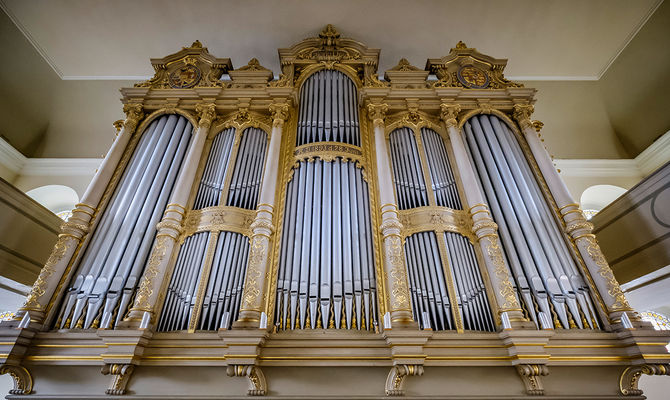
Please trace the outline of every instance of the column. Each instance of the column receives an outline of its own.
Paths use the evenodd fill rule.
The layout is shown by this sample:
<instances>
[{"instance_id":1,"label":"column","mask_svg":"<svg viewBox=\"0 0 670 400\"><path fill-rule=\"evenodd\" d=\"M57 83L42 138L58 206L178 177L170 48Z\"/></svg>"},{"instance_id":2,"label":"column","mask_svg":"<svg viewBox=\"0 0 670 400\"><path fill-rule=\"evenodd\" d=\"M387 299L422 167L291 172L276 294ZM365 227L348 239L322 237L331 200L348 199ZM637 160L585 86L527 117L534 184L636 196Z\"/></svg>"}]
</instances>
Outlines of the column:
<instances>
[{"instance_id":1,"label":"column","mask_svg":"<svg viewBox=\"0 0 670 400\"><path fill-rule=\"evenodd\" d=\"M239 318L234 324L234 328L258 328L260 324L261 313L263 309L263 300L268 294L269 266L271 236L275 229L273 222L276 189L278 174L280 167L279 163L281 140L284 124L289 115L289 105L285 102L277 102L270 105L269 109L272 116L273 123L267 157L263 174L263 178L255 220L251 225L252 233L249 257Z\"/></svg>"},{"instance_id":2,"label":"column","mask_svg":"<svg viewBox=\"0 0 670 400\"><path fill-rule=\"evenodd\" d=\"M124 327L137 327L147 312L151 321L155 321L155 307L164 281L170 278L167 273L172 254L181 233L188 199L192 188L200 159L212 122L216 116L214 103L198 103L195 110L199 117L198 127L192 142L187 151L186 158L177 178L174 189L161 221L157 225L156 240L138 287L134 303L123 323Z\"/></svg>"},{"instance_id":3,"label":"column","mask_svg":"<svg viewBox=\"0 0 670 400\"><path fill-rule=\"evenodd\" d=\"M477 237L498 306L498 313L506 313L513 327L524 327L528 322L524 316L511 281L508 268L505 263L497 232L497 225L493 220L487 204L478 184L474 170L470 162L457 120L460 109L459 105L442 103L441 108L441 118L446 125L457 168L461 176L467 204L473 225L473 231Z\"/></svg>"},{"instance_id":4,"label":"column","mask_svg":"<svg viewBox=\"0 0 670 400\"><path fill-rule=\"evenodd\" d=\"M539 135L533 126L530 117L534 109L532 105L522 105L516 104L514 108L514 117L517 121L528 144L532 154L556 203L565 226L565 231L573 240L606 307L610 321L616 325L621 324L621 315L626 312L632 321L638 321L639 319L628 303L592 232L594 226L585 219L578 204L574 202L570 193L555 168L549 155L539 139Z\"/></svg>"},{"instance_id":5,"label":"column","mask_svg":"<svg viewBox=\"0 0 670 400\"><path fill-rule=\"evenodd\" d=\"M83 241L90 227L91 220L107 187L115 172L129 141L136 129L139 122L144 116L142 104L127 104L122 107L127 117L110 150L105 157L82 198L80 203L76 205L72 216L61 227L61 232L49 258L45 264L26 299L24 304L18 311L15 319L22 319L27 312L31 322L42 323L49 303L52 298L61 279L65 273L79 244Z\"/></svg>"},{"instance_id":6,"label":"column","mask_svg":"<svg viewBox=\"0 0 670 400\"><path fill-rule=\"evenodd\" d=\"M402 226L398 216L398 209L394 195L392 177L390 167L390 160L387 149L384 119L389 105L381 103L367 103L368 117L373 123L378 185L380 193L381 212L382 222L380 228L382 234L384 278L389 301L389 309L392 326L408 326L416 324L412 318L407 271L401 234Z\"/></svg>"}]
</instances>

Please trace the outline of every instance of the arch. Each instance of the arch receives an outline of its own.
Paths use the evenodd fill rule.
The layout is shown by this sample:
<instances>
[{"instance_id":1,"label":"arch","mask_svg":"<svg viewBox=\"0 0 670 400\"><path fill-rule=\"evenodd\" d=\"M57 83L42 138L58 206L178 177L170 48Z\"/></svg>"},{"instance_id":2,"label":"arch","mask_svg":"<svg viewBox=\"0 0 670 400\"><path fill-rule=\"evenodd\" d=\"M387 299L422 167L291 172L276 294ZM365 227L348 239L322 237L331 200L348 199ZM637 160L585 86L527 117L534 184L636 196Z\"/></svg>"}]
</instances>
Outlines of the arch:
<instances>
[{"instance_id":1,"label":"arch","mask_svg":"<svg viewBox=\"0 0 670 400\"><path fill-rule=\"evenodd\" d=\"M174 114L180 115L184 117L192 124L193 130L197 129L198 125L198 121L196 117L191 113L185 110L177 108L161 108L152 112L144 118L135 131L135 133L139 132L143 134L149 124L154 120L158 118L163 115L167 115ZM190 133L193 134L193 131Z\"/></svg>"},{"instance_id":2,"label":"arch","mask_svg":"<svg viewBox=\"0 0 670 400\"><path fill-rule=\"evenodd\" d=\"M584 190L581 195L580 200L581 207L586 215L588 220L589 219L604 208L622 195L627 191L626 189L618 186L606 184L600 184L591 186Z\"/></svg>"},{"instance_id":3,"label":"arch","mask_svg":"<svg viewBox=\"0 0 670 400\"><path fill-rule=\"evenodd\" d=\"M330 69L340 71L350 78L359 91L363 87L363 83L360 79L355 69L350 66L339 63L331 64L319 63L317 64L311 64L304 69L296 81L295 86L299 89L298 94L302 90L302 86L307 80L311 76L317 72L322 70L326 70Z\"/></svg>"},{"instance_id":4,"label":"arch","mask_svg":"<svg viewBox=\"0 0 670 400\"><path fill-rule=\"evenodd\" d=\"M69 186L61 185L45 185L33 189L26 192L27 195L55 214L64 219L68 216L71 211L79 201L79 197L76 191Z\"/></svg>"},{"instance_id":5,"label":"arch","mask_svg":"<svg viewBox=\"0 0 670 400\"><path fill-rule=\"evenodd\" d=\"M522 137L521 133L516 123L506 114L501 111L496 109L482 108L479 108L466 112L459 120L458 126L461 131L463 131L463 127L467 121L471 119L475 115L483 114L494 115L502 119L517 137Z\"/></svg>"}]
</instances>

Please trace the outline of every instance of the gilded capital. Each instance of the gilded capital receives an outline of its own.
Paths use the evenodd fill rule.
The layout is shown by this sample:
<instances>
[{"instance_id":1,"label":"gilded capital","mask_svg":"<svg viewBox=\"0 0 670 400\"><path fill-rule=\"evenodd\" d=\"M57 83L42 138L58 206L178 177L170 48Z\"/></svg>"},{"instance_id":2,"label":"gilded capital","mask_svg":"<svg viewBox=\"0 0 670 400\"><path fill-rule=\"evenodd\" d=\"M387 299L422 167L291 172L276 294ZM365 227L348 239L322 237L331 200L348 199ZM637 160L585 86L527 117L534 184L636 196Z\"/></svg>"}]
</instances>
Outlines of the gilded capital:
<instances>
[{"instance_id":1,"label":"gilded capital","mask_svg":"<svg viewBox=\"0 0 670 400\"><path fill-rule=\"evenodd\" d=\"M458 123L458 114L460 113L461 109L460 105L456 104L448 104L444 103L440 105L441 112L440 116L447 126L448 127L457 127Z\"/></svg>"},{"instance_id":2,"label":"gilded capital","mask_svg":"<svg viewBox=\"0 0 670 400\"><path fill-rule=\"evenodd\" d=\"M368 103L367 106L368 114L368 118L372 121L374 126L383 126L385 117L389 107L386 103L378 103L376 104L372 103Z\"/></svg>"},{"instance_id":3,"label":"gilded capital","mask_svg":"<svg viewBox=\"0 0 670 400\"><path fill-rule=\"evenodd\" d=\"M284 123L289 117L289 107L287 103L273 103L269 106L269 110L272 116L273 123L273 127L282 127Z\"/></svg>"},{"instance_id":4,"label":"gilded capital","mask_svg":"<svg viewBox=\"0 0 670 400\"><path fill-rule=\"evenodd\" d=\"M199 118L199 127L206 129L208 129L211 125L216 116L215 103L200 103L196 105L195 110Z\"/></svg>"},{"instance_id":5,"label":"gilded capital","mask_svg":"<svg viewBox=\"0 0 670 400\"><path fill-rule=\"evenodd\" d=\"M534 111L534 107L531 105L527 105L515 104L513 110L513 116L522 127L528 126L533 127L533 126L530 120L530 116Z\"/></svg>"},{"instance_id":6,"label":"gilded capital","mask_svg":"<svg viewBox=\"0 0 670 400\"><path fill-rule=\"evenodd\" d=\"M144 117L143 108L142 104L125 104L123 107L123 111L126 115L126 119L124 125L125 129L130 132L134 131L137 126L138 122Z\"/></svg>"}]
</instances>

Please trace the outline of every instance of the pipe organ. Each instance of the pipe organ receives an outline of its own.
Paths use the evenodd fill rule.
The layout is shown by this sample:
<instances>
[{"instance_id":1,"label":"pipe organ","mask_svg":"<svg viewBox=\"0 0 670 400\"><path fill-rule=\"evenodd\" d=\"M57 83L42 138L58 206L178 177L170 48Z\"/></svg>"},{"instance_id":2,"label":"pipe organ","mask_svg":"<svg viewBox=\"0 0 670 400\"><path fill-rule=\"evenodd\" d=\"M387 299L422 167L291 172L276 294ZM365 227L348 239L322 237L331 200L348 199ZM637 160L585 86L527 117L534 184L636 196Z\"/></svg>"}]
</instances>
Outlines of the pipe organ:
<instances>
[{"instance_id":1,"label":"pipe organ","mask_svg":"<svg viewBox=\"0 0 670 400\"><path fill-rule=\"evenodd\" d=\"M155 77L122 90L126 118L105 160L62 231L52 253L14 321L0 323L0 373L9 373L16 385L11 393L38 398L109 395L176 398L260 396L353 398L377 395L427 397L517 398L547 394L562 399L641 397L637 384L640 374L669 374L666 333L655 331L630 308L577 204L571 198L537 136L542 123L531 120L535 90L504 78L505 60L489 57L460 42L444 58L428 59L424 70L402 59L381 78L377 69L380 51L341 36L330 24L317 36L278 51L282 68L278 78L255 59L235 70L230 60L214 57L199 42L153 62ZM490 385L477 385L480 376L490 377ZM221 380L221 367L232 378Z\"/></svg>"}]
</instances>

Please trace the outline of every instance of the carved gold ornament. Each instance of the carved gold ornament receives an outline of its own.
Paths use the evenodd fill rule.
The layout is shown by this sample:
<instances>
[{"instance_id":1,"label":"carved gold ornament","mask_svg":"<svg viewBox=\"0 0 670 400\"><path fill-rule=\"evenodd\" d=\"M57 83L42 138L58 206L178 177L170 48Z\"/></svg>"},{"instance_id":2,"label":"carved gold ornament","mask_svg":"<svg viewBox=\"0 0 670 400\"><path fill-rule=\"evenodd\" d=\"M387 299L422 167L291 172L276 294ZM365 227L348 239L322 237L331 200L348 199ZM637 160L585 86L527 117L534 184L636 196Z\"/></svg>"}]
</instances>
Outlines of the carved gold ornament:
<instances>
[{"instance_id":1,"label":"carved gold ornament","mask_svg":"<svg viewBox=\"0 0 670 400\"><path fill-rule=\"evenodd\" d=\"M587 251L589 255L599 268L598 273L605 281L607 285L608 293L615 301L611 306L611 311L628 311L632 310L621 288L605 258L595 238L591 235L588 235L581 238L580 239L587 241Z\"/></svg>"},{"instance_id":2,"label":"carved gold ornament","mask_svg":"<svg viewBox=\"0 0 670 400\"><path fill-rule=\"evenodd\" d=\"M196 66L188 64L181 68L174 70L169 76L169 82L171 87L180 89L193 87L200 81L202 74L200 70Z\"/></svg>"},{"instance_id":3,"label":"carved gold ornament","mask_svg":"<svg viewBox=\"0 0 670 400\"><path fill-rule=\"evenodd\" d=\"M462 83L465 87L470 88L482 89L487 87L489 82L488 75L481 69L472 65L465 65L460 68L457 73L458 80Z\"/></svg>"},{"instance_id":4,"label":"carved gold ornament","mask_svg":"<svg viewBox=\"0 0 670 400\"><path fill-rule=\"evenodd\" d=\"M137 291L137 296L133 308L137 310L147 311L151 312L152 308L149 302L150 297L153 293L154 279L158 274L160 265L166 257L169 243L173 240L170 236L162 235L156 239L156 243L150 257L145 271Z\"/></svg>"},{"instance_id":5,"label":"carved gold ornament","mask_svg":"<svg viewBox=\"0 0 670 400\"><path fill-rule=\"evenodd\" d=\"M384 242L387 262L389 263L389 271L391 286L391 300L392 310L410 310L409 295L406 278L406 269L404 263L404 258L402 244L402 239L398 236L393 235L384 238Z\"/></svg>"},{"instance_id":6,"label":"carved gold ornament","mask_svg":"<svg viewBox=\"0 0 670 400\"><path fill-rule=\"evenodd\" d=\"M212 231L229 231L239 233L248 237L252 236L251 225L254 220L255 211L227 206L214 206L196 210L190 210L186 215L183 232L180 241L182 244L185 238L199 232Z\"/></svg>"},{"instance_id":7,"label":"carved gold ornament","mask_svg":"<svg viewBox=\"0 0 670 400\"><path fill-rule=\"evenodd\" d=\"M486 250L489 257L492 261L494 265L494 271L500 286L500 294L505 301L504 303L500 305L500 312L502 312L521 309L521 308L516 297L515 291L510 280L510 276L507 267L506 267L497 235L491 235L485 237L486 243Z\"/></svg>"},{"instance_id":8,"label":"carved gold ornament","mask_svg":"<svg viewBox=\"0 0 670 400\"><path fill-rule=\"evenodd\" d=\"M261 282L262 276L261 270L268 256L269 248L269 238L264 235L255 235L252 240L243 296L243 305L242 309L249 311L260 311Z\"/></svg>"},{"instance_id":9,"label":"carved gold ornament","mask_svg":"<svg viewBox=\"0 0 670 400\"><path fill-rule=\"evenodd\" d=\"M31 290L26 299L22 309L31 310L40 310L42 307L38 300L46 293L46 289L48 285L49 279L55 271L54 266L62 260L69 248L76 246L78 240L69 235L64 235L60 234L58 239L47 261L41 271Z\"/></svg>"}]
</instances>

